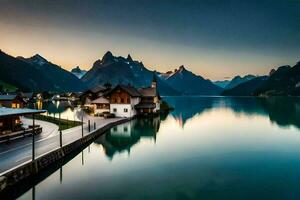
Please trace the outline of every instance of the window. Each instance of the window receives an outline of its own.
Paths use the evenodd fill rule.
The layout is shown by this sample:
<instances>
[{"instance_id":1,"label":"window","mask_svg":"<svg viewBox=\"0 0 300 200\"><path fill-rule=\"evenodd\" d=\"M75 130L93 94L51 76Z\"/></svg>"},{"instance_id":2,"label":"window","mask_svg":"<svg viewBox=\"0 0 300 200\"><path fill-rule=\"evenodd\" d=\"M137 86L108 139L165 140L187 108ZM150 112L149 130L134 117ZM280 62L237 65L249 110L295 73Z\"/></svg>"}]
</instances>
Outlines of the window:
<instances>
[{"instance_id":1,"label":"window","mask_svg":"<svg viewBox=\"0 0 300 200\"><path fill-rule=\"evenodd\" d=\"M124 112L128 112L128 109L126 108L124 108Z\"/></svg>"},{"instance_id":2,"label":"window","mask_svg":"<svg viewBox=\"0 0 300 200\"><path fill-rule=\"evenodd\" d=\"M127 99L127 103L129 104L130 103L130 99L128 97Z\"/></svg>"},{"instance_id":3,"label":"window","mask_svg":"<svg viewBox=\"0 0 300 200\"><path fill-rule=\"evenodd\" d=\"M113 130L115 132L117 132L117 127L114 127Z\"/></svg>"},{"instance_id":4,"label":"window","mask_svg":"<svg viewBox=\"0 0 300 200\"><path fill-rule=\"evenodd\" d=\"M124 132L128 132L128 127L126 125L124 128Z\"/></svg>"},{"instance_id":5,"label":"window","mask_svg":"<svg viewBox=\"0 0 300 200\"><path fill-rule=\"evenodd\" d=\"M125 103L124 100L124 98L121 98L121 103Z\"/></svg>"},{"instance_id":6,"label":"window","mask_svg":"<svg viewBox=\"0 0 300 200\"><path fill-rule=\"evenodd\" d=\"M15 124L20 124L21 123L20 119L15 119Z\"/></svg>"},{"instance_id":7,"label":"window","mask_svg":"<svg viewBox=\"0 0 300 200\"><path fill-rule=\"evenodd\" d=\"M115 108L114 107L113 112L117 112L117 109Z\"/></svg>"},{"instance_id":8,"label":"window","mask_svg":"<svg viewBox=\"0 0 300 200\"><path fill-rule=\"evenodd\" d=\"M0 127L3 127L3 122L0 122Z\"/></svg>"}]
</instances>

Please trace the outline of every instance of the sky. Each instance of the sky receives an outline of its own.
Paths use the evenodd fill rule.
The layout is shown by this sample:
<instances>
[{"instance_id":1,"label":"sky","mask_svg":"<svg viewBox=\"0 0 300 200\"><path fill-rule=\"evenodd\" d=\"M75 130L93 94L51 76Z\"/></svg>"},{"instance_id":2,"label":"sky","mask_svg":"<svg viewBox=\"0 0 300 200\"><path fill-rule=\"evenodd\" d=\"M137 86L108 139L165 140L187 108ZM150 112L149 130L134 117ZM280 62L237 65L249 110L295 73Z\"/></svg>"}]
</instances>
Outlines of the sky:
<instances>
[{"instance_id":1,"label":"sky","mask_svg":"<svg viewBox=\"0 0 300 200\"><path fill-rule=\"evenodd\" d=\"M29 57L38 53L48 60L69 70L78 65L84 69L90 69L95 61L102 58L106 51L111 51L114 55L126 57L130 53L134 60L141 60L149 69L163 72L177 68L182 65L195 73L212 80L221 80L235 76L248 74L261 75L268 74L271 69L283 65L295 65L300 59L300 0L205 0L27 0L0 0L0 49L13 56L20 56Z\"/></svg>"}]
</instances>

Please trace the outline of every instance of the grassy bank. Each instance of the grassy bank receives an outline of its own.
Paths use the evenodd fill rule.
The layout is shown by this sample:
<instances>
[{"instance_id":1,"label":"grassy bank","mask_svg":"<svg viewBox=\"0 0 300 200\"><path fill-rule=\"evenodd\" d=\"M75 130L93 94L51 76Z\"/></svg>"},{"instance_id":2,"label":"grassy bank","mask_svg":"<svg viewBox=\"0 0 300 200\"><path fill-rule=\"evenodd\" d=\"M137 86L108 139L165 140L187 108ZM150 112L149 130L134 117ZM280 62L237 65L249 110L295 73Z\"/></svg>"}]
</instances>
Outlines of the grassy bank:
<instances>
[{"instance_id":1,"label":"grassy bank","mask_svg":"<svg viewBox=\"0 0 300 200\"><path fill-rule=\"evenodd\" d=\"M82 123L78 121L72 121L64 119L55 118L50 116L40 115L35 115L35 119L43 121L45 121L55 124L59 126L60 130L63 130L78 126L80 126Z\"/></svg>"}]
</instances>

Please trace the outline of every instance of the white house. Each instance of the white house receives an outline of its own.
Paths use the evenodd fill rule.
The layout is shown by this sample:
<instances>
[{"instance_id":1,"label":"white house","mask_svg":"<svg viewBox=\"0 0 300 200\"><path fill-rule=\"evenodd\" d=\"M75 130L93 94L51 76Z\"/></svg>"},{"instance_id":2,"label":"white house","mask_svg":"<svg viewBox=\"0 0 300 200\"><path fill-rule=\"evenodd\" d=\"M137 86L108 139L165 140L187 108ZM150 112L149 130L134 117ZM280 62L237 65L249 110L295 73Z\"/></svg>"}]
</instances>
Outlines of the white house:
<instances>
[{"instance_id":1,"label":"white house","mask_svg":"<svg viewBox=\"0 0 300 200\"><path fill-rule=\"evenodd\" d=\"M106 97L102 96L101 96L97 98L96 99L91 101L90 104L94 112L94 114L100 114L104 112L110 112L110 106L109 101Z\"/></svg>"},{"instance_id":2,"label":"white house","mask_svg":"<svg viewBox=\"0 0 300 200\"><path fill-rule=\"evenodd\" d=\"M117 85L115 88L110 91L107 95L109 99L110 103L110 113L112 113L117 117L126 117L128 118L133 117L138 114L135 108L135 105L139 104L141 100L141 95L138 91L138 90L131 86L127 85Z\"/></svg>"}]
</instances>

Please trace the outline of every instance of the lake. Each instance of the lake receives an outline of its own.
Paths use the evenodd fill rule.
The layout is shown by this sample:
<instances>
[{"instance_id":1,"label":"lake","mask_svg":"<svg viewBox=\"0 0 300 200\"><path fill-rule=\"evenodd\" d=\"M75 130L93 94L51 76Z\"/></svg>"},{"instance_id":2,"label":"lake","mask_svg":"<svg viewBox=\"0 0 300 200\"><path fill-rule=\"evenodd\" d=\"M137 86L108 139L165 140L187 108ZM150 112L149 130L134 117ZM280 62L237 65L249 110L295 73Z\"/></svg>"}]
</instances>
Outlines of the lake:
<instances>
[{"instance_id":1,"label":"lake","mask_svg":"<svg viewBox=\"0 0 300 200\"><path fill-rule=\"evenodd\" d=\"M149 119L139 119L114 127L104 135L100 137L79 153L65 160L60 164L48 170L16 192L20 199L116 199L136 200L145 199L176 199L180 200L193 199L300 199L300 98L246 98L216 97L166 97L165 100L175 107L174 111L167 115Z\"/></svg>"},{"instance_id":2,"label":"lake","mask_svg":"<svg viewBox=\"0 0 300 200\"><path fill-rule=\"evenodd\" d=\"M72 121L81 121L82 112L80 108L79 108L70 101L48 101L44 102L40 101L35 102L37 103L33 103L29 105L30 108L37 109L42 110L40 109L46 110L46 113L42 114L45 115L57 118L62 117L60 118Z\"/></svg>"}]
</instances>

